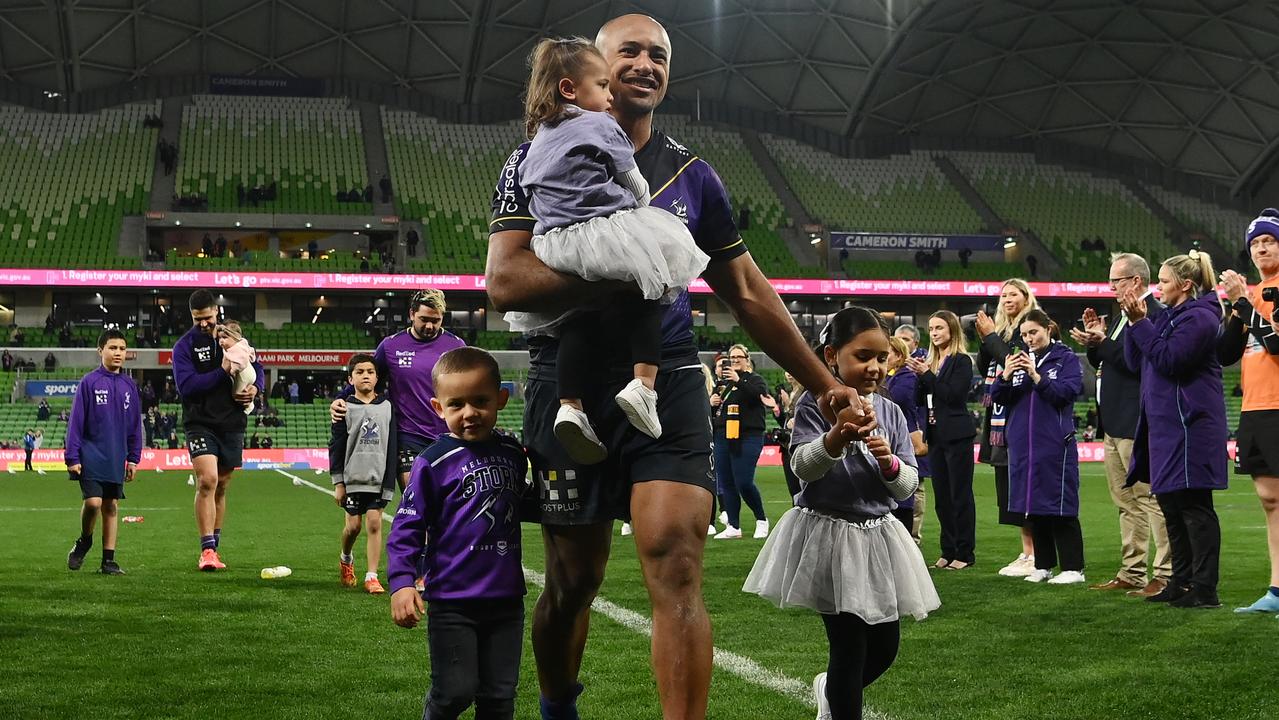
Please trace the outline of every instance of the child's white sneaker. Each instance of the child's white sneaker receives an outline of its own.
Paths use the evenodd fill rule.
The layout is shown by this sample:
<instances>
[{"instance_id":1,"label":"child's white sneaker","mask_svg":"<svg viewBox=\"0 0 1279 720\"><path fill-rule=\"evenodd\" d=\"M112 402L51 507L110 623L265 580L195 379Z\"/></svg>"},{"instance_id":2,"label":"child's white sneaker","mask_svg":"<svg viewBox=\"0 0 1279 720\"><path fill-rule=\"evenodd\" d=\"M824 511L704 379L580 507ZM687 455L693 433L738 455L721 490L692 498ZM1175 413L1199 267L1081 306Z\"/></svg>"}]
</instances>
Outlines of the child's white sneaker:
<instances>
[{"instance_id":1,"label":"child's white sneaker","mask_svg":"<svg viewBox=\"0 0 1279 720\"><path fill-rule=\"evenodd\" d=\"M630 536L634 533L630 524L631 523L624 522L621 527L620 531L620 535L624 537L626 536Z\"/></svg>"},{"instance_id":2,"label":"child's white sneaker","mask_svg":"<svg viewBox=\"0 0 1279 720\"><path fill-rule=\"evenodd\" d=\"M584 412L569 405L561 405L557 415L554 427L554 434L574 461L583 465L589 465L601 462L607 457L607 450L598 438Z\"/></svg>"},{"instance_id":3,"label":"child's white sneaker","mask_svg":"<svg viewBox=\"0 0 1279 720\"><path fill-rule=\"evenodd\" d=\"M832 716L826 693L826 689L827 673L823 672L814 677L813 684L816 702L818 710L817 720L831 720Z\"/></svg>"},{"instance_id":4,"label":"child's white sneaker","mask_svg":"<svg viewBox=\"0 0 1279 720\"><path fill-rule=\"evenodd\" d=\"M662 430L656 407L657 399L657 393L646 386L636 377L615 396L615 400L633 426L645 434L655 439L661 436Z\"/></svg>"},{"instance_id":5,"label":"child's white sneaker","mask_svg":"<svg viewBox=\"0 0 1279 720\"><path fill-rule=\"evenodd\" d=\"M1087 580L1081 571L1064 571L1056 576L1048 580L1047 584L1061 585L1083 583Z\"/></svg>"},{"instance_id":6,"label":"child's white sneaker","mask_svg":"<svg viewBox=\"0 0 1279 720\"><path fill-rule=\"evenodd\" d=\"M714 539L738 539L742 538L742 531L738 528L728 526L726 529L714 536Z\"/></svg>"},{"instance_id":7,"label":"child's white sneaker","mask_svg":"<svg viewBox=\"0 0 1279 720\"><path fill-rule=\"evenodd\" d=\"M1047 581L1053 577L1052 571L1047 569L1036 569L1024 578L1025 581L1035 583L1041 583Z\"/></svg>"},{"instance_id":8,"label":"child's white sneaker","mask_svg":"<svg viewBox=\"0 0 1279 720\"><path fill-rule=\"evenodd\" d=\"M754 539L764 539L768 537L770 526L768 519L756 521L755 529L753 535Z\"/></svg>"},{"instance_id":9,"label":"child's white sneaker","mask_svg":"<svg viewBox=\"0 0 1279 720\"><path fill-rule=\"evenodd\" d=\"M1006 577L1026 577L1034 571L1034 557L1023 554L1019 554L1018 558L1008 564L999 570L998 575Z\"/></svg>"}]
</instances>

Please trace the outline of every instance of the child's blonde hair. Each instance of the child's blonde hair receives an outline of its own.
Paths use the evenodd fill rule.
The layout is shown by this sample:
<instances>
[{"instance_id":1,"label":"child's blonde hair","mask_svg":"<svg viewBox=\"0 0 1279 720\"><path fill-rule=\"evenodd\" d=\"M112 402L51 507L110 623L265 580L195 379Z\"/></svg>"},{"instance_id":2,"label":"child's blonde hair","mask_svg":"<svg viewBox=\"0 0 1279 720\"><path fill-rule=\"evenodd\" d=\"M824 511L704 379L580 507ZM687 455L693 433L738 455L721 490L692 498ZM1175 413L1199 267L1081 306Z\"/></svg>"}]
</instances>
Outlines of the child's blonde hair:
<instances>
[{"instance_id":1,"label":"child's blonde hair","mask_svg":"<svg viewBox=\"0 0 1279 720\"><path fill-rule=\"evenodd\" d=\"M533 138L541 124L553 125L563 120L567 114L566 101L559 92L559 81L564 78L579 79L588 57L593 56L603 60L602 53L588 40L579 36L564 38L549 38L541 40L529 55L530 76L525 93L525 112L524 116L527 138Z\"/></svg>"}]
</instances>

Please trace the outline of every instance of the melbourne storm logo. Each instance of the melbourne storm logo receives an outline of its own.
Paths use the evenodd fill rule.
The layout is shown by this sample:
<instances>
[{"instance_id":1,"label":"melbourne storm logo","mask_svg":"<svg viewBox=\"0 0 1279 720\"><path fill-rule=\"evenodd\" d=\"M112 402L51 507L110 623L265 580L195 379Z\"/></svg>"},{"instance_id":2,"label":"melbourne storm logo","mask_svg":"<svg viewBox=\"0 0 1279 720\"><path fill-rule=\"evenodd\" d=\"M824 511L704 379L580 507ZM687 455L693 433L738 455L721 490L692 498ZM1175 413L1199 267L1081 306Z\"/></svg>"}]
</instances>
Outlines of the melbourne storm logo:
<instances>
[{"instance_id":1,"label":"melbourne storm logo","mask_svg":"<svg viewBox=\"0 0 1279 720\"><path fill-rule=\"evenodd\" d=\"M376 445L381 443L379 426L373 418L365 418L362 422L359 429L358 445Z\"/></svg>"},{"instance_id":2,"label":"melbourne storm logo","mask_svg":"<svg viewBox=\"0 0 1279 720\"><path fill-rule=\"evenodd\" d=\"M688 220L688 207L686 202L681 196L672 201L670 205L671 211L674 215L682 221L687 224Z\"/></svg>"}]
</instances>

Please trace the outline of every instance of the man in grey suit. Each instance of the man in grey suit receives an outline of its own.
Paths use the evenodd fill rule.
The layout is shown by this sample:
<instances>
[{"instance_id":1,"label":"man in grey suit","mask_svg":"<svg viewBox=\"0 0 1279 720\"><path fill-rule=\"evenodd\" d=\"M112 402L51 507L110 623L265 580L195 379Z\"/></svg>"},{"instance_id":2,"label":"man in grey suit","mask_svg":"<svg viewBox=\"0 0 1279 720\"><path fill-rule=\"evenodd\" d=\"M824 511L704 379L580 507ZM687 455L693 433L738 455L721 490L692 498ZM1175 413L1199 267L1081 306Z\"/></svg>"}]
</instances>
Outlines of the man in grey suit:
<instances>
[{"instance_id":1,"label":"man in grey suit","mask_svg":"<svg viewBox=\"0 0 1279 720\"><path fill-rule=\"evenodd\" d=\"M1129 468L1140 405L1140 368L1128 367L1124 357L1124 336L1128 328L1127 317L1121 313L1113 313L1108 325L1091 307L1084 313L1084 329L1071 328L1071 337L1086 348L1089 361L1097 371L1097 396L1100 431L1104 436L1105 469L1112 499L1119 511L1121 536L1122 564L1116 576L1107 582L1091 586L1093 590L1123 590L1134 597L1148 597L1162 590L1171 574L1171 568L1167 533L1162 511L1147 485L1124 487ZM1125 253L1114 255L1110 269L1109 285L1117 297L1133 288L1143 288L1151 317L1157 317L1165 307L1149 296L1150 270L1146 261L1139 255ZM1149 545L1152 538L1155 546L1154 559L1150 562Z\"/></svg>"}]
</instances>

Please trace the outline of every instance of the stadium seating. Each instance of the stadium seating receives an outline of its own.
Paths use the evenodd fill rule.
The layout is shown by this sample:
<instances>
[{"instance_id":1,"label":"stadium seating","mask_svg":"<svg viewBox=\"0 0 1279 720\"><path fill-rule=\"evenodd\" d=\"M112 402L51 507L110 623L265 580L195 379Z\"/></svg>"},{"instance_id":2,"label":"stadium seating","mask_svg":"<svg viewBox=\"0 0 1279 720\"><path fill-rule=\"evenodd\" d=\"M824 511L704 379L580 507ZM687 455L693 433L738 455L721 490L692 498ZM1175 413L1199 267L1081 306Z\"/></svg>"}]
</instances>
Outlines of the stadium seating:
<instances>
[{"instance_id":1,"label":"stadium seating","mask_svg":"<svg viewBox=\"0 0 1279 720\"><path fill-rule=\"evenodd\" d=\"M443 123L433 118L383 107L382 117L388 160L396 185L396 201L401 217L420 220L426 228L425 244L427 257L409 260L410 272L482 274L486 255L491 195L503 163L524 137L518 121L491 125L468 125Z\"/></svg>"},{"instance_id":2,"label":"stadium seating","mask_svg":"<svg viewBox=\"0 0 1279 720\"><path fill-rule=\"evenodd\" d=\"M947 155L968 178L973 186L1004 220L1019 227L1032 229L1067 268L1063 279L1094 279L1109 266L1109 252L1130 251L1151 259L1163 259L1173 251L1164 227L1120 181L1035 161L1033 154L952 152ZM1105 240L1108 252L1087 252L1080 249L1080 241L1098 238Z\"/></svg>"},{"instance_id":3,"label":"stadium seating","mask_svg":"<svg viewBox=\"0 0 1279 720\"><path fill-rule=\"evenodd\" d=\"M880 159L842 158L787 138L762 133L761 138L799 199L814 217L832 229L848 231L932 233L971 233L981 231L984 223L936 167L929 152L917 152Z\"/></svg>"},{"instance_id":4,"label":"stadium seating","mask_svg":"<svg viewBox=\"0 0 1279 720\"><path fill-rule=\"evenodd\" d=\"M5 168L0 177L0 266L80 268L137 268L140 261L135 257L120 257L117 246L123 214L141 214L148 206L157 131L141 127L145 115L158 113L159 103L132 104L84 115L44 113L11 106L0 106L0 164Z\"/></svg>"},{"instance_id":5,"label":"stadium seating","mask_svg":"<svg viewBox=\"0 0 1279 720\"><path fill-rule=\"evenodd\" d=\"M1224 248L1231 251L1242 248L1242 243L1245 231L1254 218L1241 212L1229 209L1175 192L1156 185L1143 183L1143 187L1171 213L1192 231L1202 232L1213 239ZM1223 258L1213 258L1219 269Z\"/></svg>"},{"instance_id":6,"label":"stadium seating","mask_svg":"<svg viewBox=\"0 0 1279 720\"><path fill-rule=\"evenodd\" d=\"M277 98L210 95L195 95L183 111L175 192L181 195L204 195L210 211L330 214L371 214L370 202L337 202L336 194L369 186L359 113L343 98ZM267 187L277 182L276 200L240 203L236 188Z\"/></svg>"}]
</instances>

